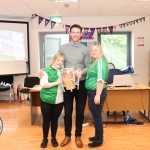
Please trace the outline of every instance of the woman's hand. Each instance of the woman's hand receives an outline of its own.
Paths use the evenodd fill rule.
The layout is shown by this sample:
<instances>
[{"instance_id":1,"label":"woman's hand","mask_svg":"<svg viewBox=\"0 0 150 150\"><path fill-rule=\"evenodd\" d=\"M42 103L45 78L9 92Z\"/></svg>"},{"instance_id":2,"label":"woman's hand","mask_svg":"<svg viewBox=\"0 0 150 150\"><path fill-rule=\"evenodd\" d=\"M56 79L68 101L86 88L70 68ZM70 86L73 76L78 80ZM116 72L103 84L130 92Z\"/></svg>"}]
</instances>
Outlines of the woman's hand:
<instances>
[{"instance_id":1,"label":"woman's hand","mask_svg":"<svg viewBox=\"0 0 150 150\"><path fill-rule=\"evenodd\" d=\"M57 86L58 85L63 83L62 78L59 78L56 82Z\"/></svg>"},{"instance_id":2,"label":"woman's hand","mask_svg":"<svg viewBox=\"0 0 150 150\"><path fill-rule=\"evenodd\" d=\"M101 104L100 103L100 95L96 95L94 98L94 103L97 105Z\"/></svg>"},{"instance_id":3,"label":"woman's hand","mask_svg":"<svg viewBox=\"0 0 150 150\"><path fill-rule=\"evenodd\" d=\"M41 79L43 75L44 77L44 74L42 70L43 69L41 69L38 74L38 75Z\"/></svg>"}]
</instances>

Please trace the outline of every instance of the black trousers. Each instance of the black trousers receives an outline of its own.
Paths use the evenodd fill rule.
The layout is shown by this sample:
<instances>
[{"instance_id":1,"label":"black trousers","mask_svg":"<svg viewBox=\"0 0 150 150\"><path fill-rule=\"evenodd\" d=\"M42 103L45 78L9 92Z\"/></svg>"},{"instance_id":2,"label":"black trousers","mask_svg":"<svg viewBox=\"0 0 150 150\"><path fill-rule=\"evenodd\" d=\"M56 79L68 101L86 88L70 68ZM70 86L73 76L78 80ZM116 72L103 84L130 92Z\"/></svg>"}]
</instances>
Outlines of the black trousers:
<instances>
[{"instance_id":1,"label":"black trousers","mask_svg":"<svg viewBox=\"0 0 150 150\"><path fill-rule=\"evenodd\" d=\"M85 79L84 81L80 81L79 90L75 89L71 92L70 90L66 90L64 93L64 106L65 114L64 118L65 128L65 135L70 137L71 136L72 124L72 120L73 104L75 98L76 106L76 125L75 136L81 136L82 131L82 127L84 116L84 110L86 102L87 94L85 87Z\"/></svg>"},{"instance_id":2,"label":"black trousers","mask_svg":"<svg viewBox=\"0 0 150 150\"><path fill-rule=\"evenodd\" d=\"M41 105L41 110L43 118L43 123L42 127L43 131L43 139L47 139L48 137L49 129L51 126L51 137L53 138L57 137L56 136L58 125L58 119L62 111L63 107L63 103L57 104L49 104L45 102L44 103L41 99L40 103L41 101L40 107Z\"/></svg>"}]
</instances>

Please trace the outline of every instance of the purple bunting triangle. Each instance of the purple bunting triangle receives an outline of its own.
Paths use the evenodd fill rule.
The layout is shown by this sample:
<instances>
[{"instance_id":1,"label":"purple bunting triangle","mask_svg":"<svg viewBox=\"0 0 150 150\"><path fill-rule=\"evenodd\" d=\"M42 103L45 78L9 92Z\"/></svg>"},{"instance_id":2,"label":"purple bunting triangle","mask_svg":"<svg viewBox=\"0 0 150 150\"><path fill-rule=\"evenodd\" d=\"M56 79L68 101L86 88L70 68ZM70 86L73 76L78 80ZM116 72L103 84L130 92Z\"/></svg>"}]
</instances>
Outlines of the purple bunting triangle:
<instances>
[{"instance_id":1,"label":"purple bunting triangle","mask_svg":"<svg viewBox=\"0 0 150 150\"><path fill-rule=\"evenodd\" d=\"M108 28L109 28L111 35L113 31L113 26L109 26Z\"/></svg>"},{"instance_id":2,"label":"purple bunting triangle","mask_svg":"<svg viewBox=\"0 0 150 150\"><path fill-rule=\"evenodd\" d=\"M87 35L89 28L84 28L85 35Z\"/></svg>"},{"instance_id":3,"label":"purple bunting triangle","mask_svg":"<svg viewBox=\"0 0 150 150\"><path fill-rule=\"evenodd\" d=\"M70 25L65 25L65 27L66 33L67 33L70 27Z\"/></svg>"},{"instance_id":4,"label":"purple bunting triangle","mask_svg":"<svg viewBox=\"0 0 150 150\"><path fill-rule=\"evenodd\" d=\"M102 28L104 33L106 34L107 32L107 27L104 27Z\"/></svg>"},{"instance_id":5,"label":"purple bunting triangle","mask_svg":"<svg viewBox=\"0 0 150 150\"><path fill-rule=\"evenodd\" d=\"M97 33L100 34L101 34L101 28L95 28L97 29Z\"/></svg>"},{"instance_id":6,"label":"purple bunting triangle","mask_svg":"<svg viewBox=\"0 0 150 150\"><path fill-rule=\"evenodd\" d=\"M47 24L51 21L49 19L45 19L45 26L47 26Z\"/></svg>"},{"instance_id":7,"label":"purple bunting triangle","mask_svg":"<svg viewBox=\"0 0 150 150\"><path fill-rule=\"evenodd\" d=\"M32 14L31 20L32 19L33 19L39 15L35 14Z\"/></svg>"},{"instance_id":8,"label":"purple bunting triangle","mask_svg":"<svg viewBox=\"0 0 150 150\"><path fill-rule=\"evenodd\" d=\"M44 18L40 16L39 17L39 25L43 20Z\"/></svg>"},{"instance_id":9,"label":"purple bunting triangle","mask_svg":"<svg viewBox=\"0 0 150 150\"><path fill-rule=\"evenodd\" d=\"M95 28L90 28L90 30L93 37L94 31L95 33Z\"/></svg>"},{"instance_id":10,"label":"purple bunting triangle","mask_svg":"<svg viewBox=\"0 0 150 150\"><path fill-rule=\"evenodd\" d=\"M53 28L56 23L57 22L51 21L51 30Z\"/></svg>"}]
</instances>

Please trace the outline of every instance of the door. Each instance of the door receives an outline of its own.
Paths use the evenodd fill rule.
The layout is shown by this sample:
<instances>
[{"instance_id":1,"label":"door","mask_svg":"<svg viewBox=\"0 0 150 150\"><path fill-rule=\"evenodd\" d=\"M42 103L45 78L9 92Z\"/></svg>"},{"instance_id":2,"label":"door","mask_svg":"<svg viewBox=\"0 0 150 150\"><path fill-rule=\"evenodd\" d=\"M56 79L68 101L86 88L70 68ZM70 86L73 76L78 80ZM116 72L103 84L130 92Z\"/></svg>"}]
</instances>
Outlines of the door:
<instances>
[{"instance_id":1,"label":"door","mask_svg":"<svg viewBox=\"0 0 150 150\"><path fill-rule=\"evenodd\" d=\"M60 45L61 41L61 37L60 36L56 36L46 35L45 38L45 48L44 61L45 59L44 63L44 67L50 66L49 65L50 63L55 54L58 52Z\"/></svg>"}]
</instances>

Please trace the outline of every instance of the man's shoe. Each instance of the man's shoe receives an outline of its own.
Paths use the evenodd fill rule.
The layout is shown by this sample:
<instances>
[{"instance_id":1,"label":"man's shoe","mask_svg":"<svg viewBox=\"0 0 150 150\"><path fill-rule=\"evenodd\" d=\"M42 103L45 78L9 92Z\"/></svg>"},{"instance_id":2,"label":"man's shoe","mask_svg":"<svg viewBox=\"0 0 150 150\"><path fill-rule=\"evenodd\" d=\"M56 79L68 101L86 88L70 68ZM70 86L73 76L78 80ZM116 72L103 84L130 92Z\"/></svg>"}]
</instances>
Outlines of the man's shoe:
<instances>
[{"instance_id":1,"label":"man's shoe","mask_svg":"<svg viewBox=\"0 0 150 150\"><path fill-rule=\"evenodd\" d=\"M52 138L51 141L51 143L53 147L57 147L58 146L58 142L57 142L56 138Z\"/></svg>"},{"instance_id":2,"label":"man's shoe","mask_svg":"<svg viewBox=\"0 0 150 150\"><path fill-rule=\"evenodd\" d=\"M48 139L43 139L41 144L41 148L46 148L47 147Z\"/></svg>"},{"instance_id":3,"label":"man's shoe","mask_svg":"<svg viewBox=\"0 0 150 150\"><path fill-rule=\"evenodd\" d=\"M94 142L95 137L89 137L89 141Z\"/></svg>"},{"instance_id":4,"label":"man's shoe","mask_svg":"<svg viewBox=\"0 0 150 150\"><path fill-rule=\"evenodd\" d=\"M97 147L102 145L102 141L101 143L91 142L93 143L89 143L88 146L90 148L92 148Z\"/></svg>"},{"instance_id":5,"label":"man's shoe","mask_svg":"<svg viewBox=\"0 0 150 150\"><path fill-rule=\"evenodd\" d=\"M65 136L64 140L61 142L60 146L63 147L67 145L71 140L71 137Z\"/></svg>"},{"instance_id":6,"label":"man's shoe","mask_svg":"<svg viewBox=\"0 0 150 150\"><path fill-rule=\"evenodd\" d=\"M82 148L83 146L83 144L81 140L81 137L75 137L75 141L78 148Z\"/></svg>"}]
</instances>

